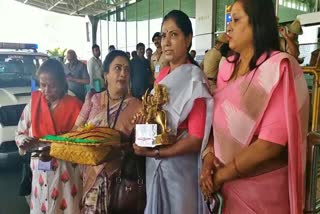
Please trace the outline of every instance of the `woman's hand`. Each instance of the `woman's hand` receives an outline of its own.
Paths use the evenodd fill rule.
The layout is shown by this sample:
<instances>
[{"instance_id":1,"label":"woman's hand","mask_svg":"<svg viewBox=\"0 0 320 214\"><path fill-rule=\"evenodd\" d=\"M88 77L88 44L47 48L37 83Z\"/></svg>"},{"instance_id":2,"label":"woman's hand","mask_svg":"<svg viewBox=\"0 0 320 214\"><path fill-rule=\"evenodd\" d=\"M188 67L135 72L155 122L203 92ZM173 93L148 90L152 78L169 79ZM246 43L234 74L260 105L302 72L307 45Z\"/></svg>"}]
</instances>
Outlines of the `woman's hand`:
<instances>
[{"instance_id":1,"label":"woman's hand","mask_svg":"<svg viewBox=\"0 0 320 214\"><path fill-rule=\"evenodd\" d=\"M210 199L213 192L213 175L216 170L214 163L214 157L213 153L210 153L206 155L203 161L203 162L200 179L200 186L205 199L206 200Z\"/></svg>"},{"instance_id":2,"label":"woman's hand","mask_svg":"<svg viewBox=\"0 0 320 214\"><path fill-rule=\"evenodd\" d=\"M44 148L39 154L39 159L44 162L47 162L51 160L52 158L50 155L50 148L52 147L48 146Z\"/></svg>"},{"instance_id":3,"label":"woman's hand","mask_svg":"<svg viewBox=\"0 0 320 214\"><path fill-rule=\"evenodd\" d=\"M221 188L223 184L225 179L223 177L223 172L222 174L223 168L218 168L216 171L216 173L214 173L213 180L213 193L219 191Z\"/></svg>"},{"instance_id":4,"label":"woman's hand","mask_svg":"<svg viewBox=\"0 0 320 214\"><path fill-rule=\"evenodd\" d=\"M133 144L134 153L137 155L141 156L152 157L156 157L156 153L154 149L152 148L141 147L136 144Z\"/></svg>"},{"instance_id":5,"label":"woman's hand","mask_svg":"<svg viewBox=\"0 0 320 214\"><path fill-rule=\"evenodd\" d=\"M24 150L28 150L28 149L33 147L38 141L38 139L32 137L28 137L24 139L19 147L20 149Z\"/></svg>"},{"instance_id":6,"label":"woman's hand","mask_svg":"<svg viewBox=\"0 0 320 214\"><path fill-rule=\"evenodd\" d=\"M204 157L203 164L201 172L200 181L200 186L205 199L206 200L210 199L211 198L213 193L217 191L220 187L221 185L214 180L215 179L215 175L218 169L222 167L223 165L214 155L213 153L209 153Z\"/></svg>"},{"instance_id":7,"label":"woman's hand","mask_svg":"<svg viewBox=\"0 0 320 214\"><path fill-rule=\"evenodd\" d=\"M146 122L146 116L143 115L142 112L137 112L139 113L136 113L133 117L131 121L132 124L145 124Z\"/></svg>"}]
</instances>

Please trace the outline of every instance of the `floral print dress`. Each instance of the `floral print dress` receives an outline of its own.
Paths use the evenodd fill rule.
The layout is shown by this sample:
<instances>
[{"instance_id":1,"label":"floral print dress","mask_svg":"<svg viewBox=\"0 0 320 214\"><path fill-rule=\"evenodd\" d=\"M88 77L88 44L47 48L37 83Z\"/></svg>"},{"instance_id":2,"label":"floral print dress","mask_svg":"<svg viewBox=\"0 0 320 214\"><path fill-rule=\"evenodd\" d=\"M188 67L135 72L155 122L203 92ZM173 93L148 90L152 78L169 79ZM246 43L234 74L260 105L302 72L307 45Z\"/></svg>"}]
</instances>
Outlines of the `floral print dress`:
<instances>
[{"instance_id":1,"label":"floral print dress","mask_svg":"<svg viewBox=\"0 0 320 214\"><path fill-rule=\"evenodd\" d=\"M33 175L32 182L32 187L30 203L30 214L58 214L62 213L67 214L76 214L81 212L82 182L82 176L80 167L76 164L52 158L51 162L51 166L46 170L39 169L39 166L43 165L38 158L31 158L31 164L30 164ZM20 119L17 131L16 142L18 146L22 144L24 139L29 136L32 136L31 117L31 109L29 103L25 108Z\"/></svg>"}]
</instances>

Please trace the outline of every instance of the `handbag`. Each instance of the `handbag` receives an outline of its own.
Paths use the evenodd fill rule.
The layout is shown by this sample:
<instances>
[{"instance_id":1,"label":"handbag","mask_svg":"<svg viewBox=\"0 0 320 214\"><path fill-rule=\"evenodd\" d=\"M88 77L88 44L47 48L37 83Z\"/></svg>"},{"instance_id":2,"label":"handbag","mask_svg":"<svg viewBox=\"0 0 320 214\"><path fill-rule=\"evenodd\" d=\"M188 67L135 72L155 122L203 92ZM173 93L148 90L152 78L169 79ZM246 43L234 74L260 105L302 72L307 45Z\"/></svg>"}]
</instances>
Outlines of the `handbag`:
<instances>
[{"instance_id":1,"label":"handbag","mask_svg":"<svg viewBox=\"0 0 320 214\"><path fill-rule=\"evenodd\" d=\"M145 209L146 201L146 196L145 173L145 158L139 157L131 153L132 154L127 154L123 160L122 165L118 172L113 175L109 180L109 197L108 212L110 211L111 214L123 214L127 213L134 214L143 214Z\"/></svg>"},{"instance_id":2,"label":"handbag","mask_svg":"<svg viewBox=\"0 0 320 214\"><path fill-rule=\"evenodd\" d=\"M21 157L22 163L22 167L21 165L22 170L22 174L21 179L19 186L18 194L21 196L26 196L31 194L32 184L32 171L30 167L31 153L27 153L27 154Z\"/></svg>"},{"instance_id":3,"label":"handbag","mask_svg":"<svg viewBox=\"0 0 320 214\"><path fill-rule=\"evenodd\" d=\"M207 206L210 214L222 214L223 202L223 198L221 194L222 193L217 192L213 194L213 199L210 203L210 200L207 200Z\"/></svg>"}]
</instances>

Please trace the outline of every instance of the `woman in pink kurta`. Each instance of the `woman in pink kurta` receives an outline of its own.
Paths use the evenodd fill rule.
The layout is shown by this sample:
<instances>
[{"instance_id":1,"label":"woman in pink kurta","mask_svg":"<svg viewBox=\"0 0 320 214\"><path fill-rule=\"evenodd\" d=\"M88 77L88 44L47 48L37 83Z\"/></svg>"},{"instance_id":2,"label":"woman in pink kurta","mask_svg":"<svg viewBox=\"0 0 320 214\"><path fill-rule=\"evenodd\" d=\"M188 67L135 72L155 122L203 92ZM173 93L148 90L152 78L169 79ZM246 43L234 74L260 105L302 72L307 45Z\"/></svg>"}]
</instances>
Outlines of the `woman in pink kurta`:
<instances>
[{"instance_id":1,"label":"woman in pink kurta","mask_svg":"<svg viewBox=\"0 0 320 214\"><path fill-rule=\"evenodd\" d=\"M215 108L213 115L213 143L209 143L203 155L203 165L201 183L202 190L206 197L211 197L212 193L220 190L224 199L223 213L277 213L302 213L303 207L305 148L307 130L308 106L308 92L303 73L296 60L288 54L279 52L279 44L273 5L272 1L264 0L250 0L246 1L237 0L232 7L232 22L228 27L229 45L237 54L231 57L220 67L217 83L217 88L214 93Z\"/></svg>"}]
</instances>

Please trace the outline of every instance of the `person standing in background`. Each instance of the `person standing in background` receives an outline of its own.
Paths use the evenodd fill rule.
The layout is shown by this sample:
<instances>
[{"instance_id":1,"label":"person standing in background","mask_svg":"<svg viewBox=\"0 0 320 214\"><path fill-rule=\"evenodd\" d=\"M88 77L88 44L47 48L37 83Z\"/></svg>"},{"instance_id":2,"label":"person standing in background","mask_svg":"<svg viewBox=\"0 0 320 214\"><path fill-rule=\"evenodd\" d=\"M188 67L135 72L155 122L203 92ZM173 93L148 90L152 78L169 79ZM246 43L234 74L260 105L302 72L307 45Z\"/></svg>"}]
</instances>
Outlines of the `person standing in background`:
<instances>
[{"instance_id":1,"label":"person standing in background","mask_svg":"<svg viewBox=\"0 0 320 214\"><path fill-rule=\"evenodd\" d=\"M195 50L191 50L190 53L191 56L194 60L196 56L196 51Z\"/></svg>"},{"instance_id":2,"label":"person standing in background","mask_svg":"<svg viewBox=\"0 0 320 214\"><path fill-rule=\"evenodd\" d=\"M147 48L146 51L147 60L151 63L151 59L153 52L151 48Z\"/></svg>"},{"instance_id":3,"label":"person standing in background","mask_svg":"<svg viewBox=\"0 0 320 214\"><path fill-rule=\"evenodd\" d=\"M282 36L280 39L280 50L288 53L293 56L298 60L299 54L300 56L298 40L298 36L303 34L303 33L300 22L299 20L294 20L288 27L288 32L287 32L285 27L280 27L280 33Z\"/></svg>"},{"instance_id":4,"label":"person standing in background","mask_svg":"<svg viewBox=\"0 0 320 214\"><path fill-rule=\"evenodd\" d=\"M215 46L206 53L204 57L203 61L200 66L203 70L206 75L207 76L210 87L210 88L211 93L214 89L216 84L216 78L219 66L219 63L221 59L222 55L220 51L220 47L221 48L223 44L227 44L228 42L227 36L226 33L222 33L217 38Z\"/></svg>"},{"instance_id":5,"label":"person standing in background","mask_svg":"<svg viewBox=\"0 0 320 214\"><path fill-rule=\"evenodd\" d=\"M96 91L100 91L103 85L104 85L104 81L102 73L102 63L99 57L100 57L100 48L98 45L94 44L92 47L92 51L93 55L90 59L87 64L87 67L90 78L90 87L96 90Z\"/></svg>"},{"instance_id":6,"label":"person standing in background","mask_svg":"<svg viewBox=\"0 0 320 214\"><path fill-rule=\"evenodd\" d=\"M108 48L108 53L112 52L113 50L117 50L116 49L114 45L110 45Z\"/></svg>"},{"instance_id":7,"label":"person standing in background","mask_svg":"<svg viewBox=\"0 0 320 214\"><path fill-rule=\"evenodd\" d=\"M85 95L86 94L85 89L85 85L90 83L90 79L89 75L87 71L86 65L77 59L77 56L75 51L70 49L67 53L67 57L68 63L64 64L64 69L68 83L69 90L73 92L81 101L84 101Z\"/></svg>"},{"instance_id":8,"label":"person standing in background","mask_svg":"<svg viewBox=\"0 0 320 214\"><path fill-rule=\"evenodd\" d=\"M164 67L169 65L168 61L166 60L164 55L162 51L161 44L161 36L160 32L157 32L153 35L152 40L153 42L156 47L156 51L153 54L151 58L151 69L153 76L154 79L156 79L159 73Z\"/></svg>"},{"instance_id":9,"label":"person standing in background","mask_svg":"<svg viewBox=\"0 0 320 214\"><path fill-rule=\"evenodd\" d=\"M152 88L152 82L151 84L152 75L150 66L150 62L144 57L145 51L145 46L143 43L139 43L136 45L137 57L133 58L130 63L131 67L131 91L133 96L140 99L144 95L147 90Z\"/></svg>"},{"instance_id":10,"label":"person standing in background","mask_svg":"<svg viewBox=\"0 0 320 214\"><path fill-rule=\"evenodd\" d=\"M132 58L130 59L133 59L137 57L137 50L136 52L135 50L131 52L131 54Z\"/></svg>"}]
</instances>

